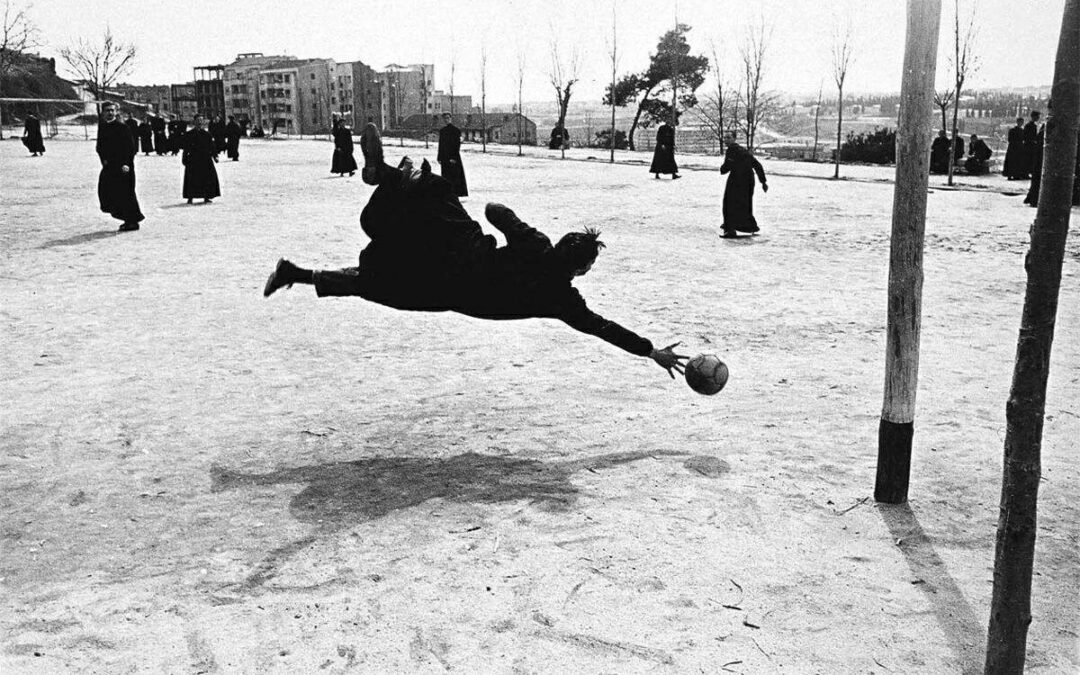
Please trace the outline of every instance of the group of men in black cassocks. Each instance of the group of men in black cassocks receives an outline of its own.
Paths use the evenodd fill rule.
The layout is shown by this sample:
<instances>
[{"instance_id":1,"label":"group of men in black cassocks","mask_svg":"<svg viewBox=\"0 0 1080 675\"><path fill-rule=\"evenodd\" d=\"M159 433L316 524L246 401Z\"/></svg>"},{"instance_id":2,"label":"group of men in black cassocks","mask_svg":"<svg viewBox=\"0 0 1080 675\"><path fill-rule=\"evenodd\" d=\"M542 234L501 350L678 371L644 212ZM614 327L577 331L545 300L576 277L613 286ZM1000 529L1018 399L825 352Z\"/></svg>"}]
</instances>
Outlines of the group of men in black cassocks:
<instances>
[{"instance_id":1,"label":"group of men in black cassocks","mask_svg":"<svg viewBox=\"0 0 1080 675\"><path fill-rule=\"evenodd\" d=\"M958 164L963 160L965 152L965 146L963 138L957 135L954 139L950 139L945 130L941 129L931 145L930 173L935 174L948 173L950 161L950 151L952 151L953 163ZM952 145L955 139L955 146Z\"/></svg>"},{"instance_id":2,"label":"group of men in black cassocks","mask_svg":"<svg viewBox=\"0 0 1080 675\"><path fill-rule=\"evenodd\" d=\"M1040 111L1035 110L1030 113L1030 119L1025 125L1023 117L1017 117L1015 126L1009 130L1007 137L1008 144L1002 172L1008 180L1026 180L1030 178L1037 172L1035 162L1038 154L1039 164L1041 168L1041 160Z\"/></svg>"},{"instance_id":3,"label":"group of men in black cassocks","mask_svg":"<svg viewBox=\"0 0 1080 675\"><path fill-rule=\"evenodd\" d=\"M41 129L40 120L33 114L28 114L24 122L24 130L22 138L22 142L32 156L42 156L45 151Z\"/></svg>"}]
</instances>

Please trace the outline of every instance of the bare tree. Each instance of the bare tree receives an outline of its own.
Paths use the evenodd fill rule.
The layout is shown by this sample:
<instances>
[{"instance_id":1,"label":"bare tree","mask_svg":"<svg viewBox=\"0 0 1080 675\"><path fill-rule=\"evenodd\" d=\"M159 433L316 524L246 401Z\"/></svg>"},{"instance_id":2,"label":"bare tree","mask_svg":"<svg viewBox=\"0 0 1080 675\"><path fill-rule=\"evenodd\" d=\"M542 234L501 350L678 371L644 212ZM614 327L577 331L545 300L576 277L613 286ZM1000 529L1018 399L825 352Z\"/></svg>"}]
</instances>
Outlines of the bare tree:
<instances>
[{"instance_id":1,"label":"bare tree","mask_svg":"<svg viewBox=\"0 0 1080 675\"><path fill-rule=\"evenodd\" d=\"M77 77L85 82L87 87L96 99L100 99L106 89L123 76L133 69L137 51L134 44L117 41L111 31L107 25L101 42L96 43L80 37L74 44L60 49L60 55Z\"/></svg>"},{"instance_id":2,"label":"bare tree","mask_svg":"<svg viewBox=\"0 0 1080 675\"><path fill-rule=\"evenodd\" d=\"M853 50L851 26L849 21L843 31L834 33L832 45L832 75L838 89L838 113L834 178L839 178L841 158L842 137L843 101L843 90L848 71L853 58Z\"/></svg>"},{"instance_id":3,"label":"bare tree","mask_svg":"<svg viewBox=\"0 0 1080 675\"><path fill-rule=\"evenodd\" d=\"M700 122L714 134L722 151L725 137L738 123L737 111L732 111L733 95L727 85L722 67L723 63L715 43L710 41L711 60L710 69L716 79L715 90L704 95L702 103L694 108L694 112Z\"/></svg>"},{"instance_id":4,"label":"bare tree","mask_svg":"<svg viewBox=\"0 0 1080 675\"><path fill-rule=\"evenodd\" d=\"M749 25L739 50L743 64L744 78L743 82L745 115L745 124L744 129L747 148L753 152L756 133L764 112L762 82L765 71L767 53L773 27L766 24L763 17L757 25Z\"/></svg>"},{"instance_id":5,"label":"bare tree","mask_svg":"<svg viewBox=\"0 0 1080 675\"><path fill-rule=\"evenodd\" d=\"M941 92L935 91L934 96L934 104L941 110L942 123L940 128L944 130L948 128L947 113L948 109L953 104L954 92L951 88Z\"/></svg>"},{"instance_id":6,"label":"bare tree","mask_svg":"<svg viewBox=\"0 0 1080 675\"><path fill-rule=\"evenodd\" d=\"M1004 456L985 667L986 675L1018 675L1024 672L1028 627L1032 620L1031 591L1037 532L1038 493L1041 479L1041 448L1051 355L1069 226L1080 112L1080 0L1067 0L1064 8L1051 93L1053 106L1045 127L1045 156L1041 171L1041 189L1035 221L1030 230L1030 247L1025 259L1027 281L1010 392L1007 403Z\"/></svg>"},{"instance_id":7,"label":"bare tree","mask_svg":"<svg viewBox=\"0 0 1080 675\"><path fill-rule=\"evenodd\" d=\"M549 80L555 91L559 114L556 128L562 135L561 147L564 157L566 145L565 122L573 86L578 82L581 57L579 48L575 45L571 51L568 61L565 64L560 54L560 46L552 26L552 37L550 43L550 54L551 66L549 72Z\"/></svg>"},{"instance_id":8,"label":"bare tree","mask_svg":"<svg viewBox=\"0 0 1080 675\"><path fill-rule=\"evenodd\" d=\"M516 124L518 147L518 156L523 156L522 143L522 126L523 104L523 82L526 70L526 57L524 51L520 49L517 55L517 75L516 79L518 94L518 102L517 109Z\"/></svg>"},{"instance_id":9,"label":"bare tree","mask_svg":"<svg viewBox=\"0 0 1080 675\"><path fill-rule=\"evenodd\" d=\"M612 74L611 91L614 92L616 84L618 63L617 42L617 14L615 0L612 1L612 35L610 47L610 54L612 70ZM615 99L611 96L611 120L609 141L610 151L609 163L614 163L616 131L615 125L616 121Z\"/></svg>"},{"instance_id":10,"label":"bare tree","mask_svg":"<svg viewBox=\"0 0 1080 675\"><path fill-rule=\"evenodd\" d=\"M39 35L37 27L29 17L28 13L32 6L28 4L21 7L13 6L10 0L4 0L3 18L0 27L0 96L3 95L2 85L12 68L15 61L21 53L39 46ZM0 108L0 139L3 139L2 122L2 108Z\"/></svg>"},{"instance_id":11,"label":"bare tree","mask_svg":"<svg viewBox=\"0 0 1080 675\"><path fill-rule=\"evenodd\" d=\"M450 61L449 90L450 106L449 111L452 117L455 112L455 101L454 97L455 87L456 61L455 55L453 50L451 50Z\"/></svg>"},{"instance_id":12,"label":"bare tree","mask_svg":"<svg viewBox=\"0 0 1080 675\"><path fill-rule=\"evenodd\" d=\"M976 0L973 0L966 28L962 35L960 21L959 0L954 0L954 52L952 60L954 65L955 101L953 109L952 130L952 141L948 169L948 185L953 185L953 180L956 150L956 146L958 139L958 123L959 105L962 89L966 79L978 69L978 58L973 53L974 42L976 37L975 18Z\"/></svg>"},{"instance_id":13,"label":"bare tree","mask_svg":"<svg viewBox=\"0 0 1080 675\"><path fill-rule=\"evenodd\" d=\"M486 76L487 58L486 39L481 44L480 70L481 86L481 104L482 152L486 153L487 137L486 112Z\"/></svg>"}]
</instances>

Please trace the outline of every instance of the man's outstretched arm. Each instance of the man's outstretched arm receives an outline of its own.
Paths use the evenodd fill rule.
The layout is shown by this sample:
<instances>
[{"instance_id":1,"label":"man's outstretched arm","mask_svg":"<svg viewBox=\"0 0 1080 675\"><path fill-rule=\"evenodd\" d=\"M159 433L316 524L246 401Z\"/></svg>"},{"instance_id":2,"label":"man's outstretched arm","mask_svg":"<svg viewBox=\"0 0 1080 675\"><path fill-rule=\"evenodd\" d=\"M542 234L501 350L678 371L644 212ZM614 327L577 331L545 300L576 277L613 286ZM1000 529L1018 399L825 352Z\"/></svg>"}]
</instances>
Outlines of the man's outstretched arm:
<instances>
[{"instance_id":1,"label":"man's outstretched arm","mask_svg":"<svg viewBox=\"0 0 1080 675\"><path fill-rule=\"evenodd\" d=\"M578 331L595 336L634 355L651 358L674 378L674 372L683 373L682 361L688 356L675 354L673 350L679 343L676 343L662 349L656 349L649 340L612 321L607 320L588 309L583 299L574 291L577 301L559 317L568 325Z\"/></svg>"}]
</instances>

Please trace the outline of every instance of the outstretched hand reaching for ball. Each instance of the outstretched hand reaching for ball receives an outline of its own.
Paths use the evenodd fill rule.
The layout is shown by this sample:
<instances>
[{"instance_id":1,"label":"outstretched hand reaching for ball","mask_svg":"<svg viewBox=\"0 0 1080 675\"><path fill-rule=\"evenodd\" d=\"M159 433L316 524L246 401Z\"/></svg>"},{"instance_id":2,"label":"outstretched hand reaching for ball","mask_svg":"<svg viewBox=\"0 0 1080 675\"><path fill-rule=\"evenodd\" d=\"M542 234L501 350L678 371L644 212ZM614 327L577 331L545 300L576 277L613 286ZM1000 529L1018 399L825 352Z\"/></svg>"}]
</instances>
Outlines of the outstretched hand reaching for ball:
<instances>
[{"instance_id":1,"label":"outstretched hand reaching for ball","mask_svg":"<svg viewBox=\"0 0 1080 675\"><path fill-rule=\"evenodd\" d=\"M681 343L677 342L660 350L653 349L650 356L657 364L666 369L673 380L675 377L674 372L679 372L681 375L684 371L683 366L679 359L684 360L690 357L674 353L673 349Z\"/></svg>"}]
</instances>

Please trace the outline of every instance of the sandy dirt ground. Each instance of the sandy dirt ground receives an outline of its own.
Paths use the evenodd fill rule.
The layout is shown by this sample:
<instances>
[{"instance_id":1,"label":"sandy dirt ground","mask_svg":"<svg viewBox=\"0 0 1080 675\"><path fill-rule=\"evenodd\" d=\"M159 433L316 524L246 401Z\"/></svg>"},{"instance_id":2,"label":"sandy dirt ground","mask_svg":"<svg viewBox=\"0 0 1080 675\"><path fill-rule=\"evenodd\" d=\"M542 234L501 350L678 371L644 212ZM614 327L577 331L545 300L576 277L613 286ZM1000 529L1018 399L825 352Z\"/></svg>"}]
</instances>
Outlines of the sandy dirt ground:
<instances>
[{"instance_id":1,"label":"sandy dirt ground","mask_svg":"<svg viewBox=\"0 0 1080 675\"><path fill-rule=\"evenodd\" d=\"M179 159L139 156L138 191L147 219L138 233L120 235L96 204L97 161L90 141L53 142L43 158L26 157L19 142L0 142L0 313L2 317L0 671L15 673L981 673L989 603L1007 397L1025 282L1023 258L1034 213L1000 176L960 180L969 190L932 189L927 238L921 373L910 504L885 508L872 501L881 397L892 169L850 166L836 182L828 166L765 161L772 190L756 197L762 236L735 241L719 239L721 179L715 158L683 158L684 180L653 180L640 156L620 153L617 165L535 149L465 154L474 218L488 201L501 201L553 237L585 225L601 228L607 248L579 286L593 309L662 345L681 339L685 353L715 352L729 364L732 380L717 397L700 397L654 364L551 321L485 322L448 314L401 313L357 299L319 299L305 286L263 300L261 286L280 255L314 267L347 267L365 242L357 217L371 189L356 178L331 177L329 142L244 141L239 162L218 164L224 195L211 205L183 205ZM1028 667L1033 674L1078 671L1080 473L1080 243L1075 222L1068 245L1048 396Z\"/></svg>"}]
</instances>

